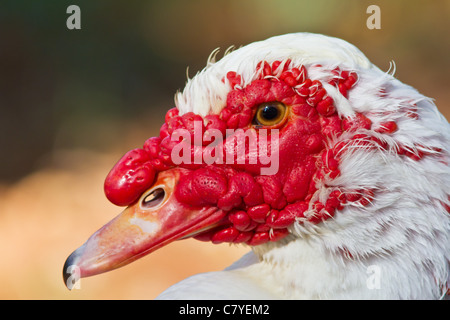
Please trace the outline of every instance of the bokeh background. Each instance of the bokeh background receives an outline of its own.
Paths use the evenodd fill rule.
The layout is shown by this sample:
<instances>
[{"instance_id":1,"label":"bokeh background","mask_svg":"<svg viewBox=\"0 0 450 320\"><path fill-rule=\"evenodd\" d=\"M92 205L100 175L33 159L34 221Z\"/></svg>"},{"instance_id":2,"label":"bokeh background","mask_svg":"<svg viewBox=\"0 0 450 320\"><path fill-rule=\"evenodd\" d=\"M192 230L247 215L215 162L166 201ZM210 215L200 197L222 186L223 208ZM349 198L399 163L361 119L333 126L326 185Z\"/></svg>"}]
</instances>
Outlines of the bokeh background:
<instances>
[{"instance_id":1,"label":"bokeh background","mask_svg":"<svg viewBox=\"0 0 450 320\"><path fill-rule=\"evenodd\" d=\"M443 114L450 119L449 61L450 51L450 1L442 0L437 1L293 0L207 0L97 1L3 0L0 4L0 299L151 299L171 284L196 273L223 269L249 249L241 247L209 244L190 240L176 242L124 268L81 281L81 289L69 292L64 286L61 274L63 264L67 256L101 226L122 210L109 203L103 193L103 181L113 164L129 149L140 147L147 138L157 134L166 111L173 106L173 94L184 86L187 66L191 76L202 69L210 52L219 46L223 51L231 45L239 46L282 33L306 31L321 33L342 38L356 45L381 69L388 70L390 61L395 61L397 67L396 76L434 99ZM381 30L370 30L366 27L367 7L376 3L381 9ZM77 4L81 9L81 30L67 30L67 6Z\"/></svg>"}]
</instances>

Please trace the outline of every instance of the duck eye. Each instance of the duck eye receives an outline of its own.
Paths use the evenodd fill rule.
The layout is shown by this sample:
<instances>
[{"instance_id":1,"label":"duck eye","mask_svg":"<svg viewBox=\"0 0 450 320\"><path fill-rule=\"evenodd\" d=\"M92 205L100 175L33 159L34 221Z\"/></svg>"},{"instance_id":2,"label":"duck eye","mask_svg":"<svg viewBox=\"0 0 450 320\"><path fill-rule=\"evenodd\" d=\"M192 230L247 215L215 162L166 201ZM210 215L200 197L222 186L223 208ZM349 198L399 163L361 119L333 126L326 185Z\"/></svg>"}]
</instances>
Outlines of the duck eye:
<instances>
[{"instance_id":1,"label":"duck eye","mask_svg":"<svg viewBox=\"0 0 450 320\"><path fill-rule=\"evenodd\" d=\"M279 102L267 102L259 105L257 108L254 120L255 125L270 126L279 124L285 118L286 112L286 107L283 103Z\"/></svg>"}]
</instances>

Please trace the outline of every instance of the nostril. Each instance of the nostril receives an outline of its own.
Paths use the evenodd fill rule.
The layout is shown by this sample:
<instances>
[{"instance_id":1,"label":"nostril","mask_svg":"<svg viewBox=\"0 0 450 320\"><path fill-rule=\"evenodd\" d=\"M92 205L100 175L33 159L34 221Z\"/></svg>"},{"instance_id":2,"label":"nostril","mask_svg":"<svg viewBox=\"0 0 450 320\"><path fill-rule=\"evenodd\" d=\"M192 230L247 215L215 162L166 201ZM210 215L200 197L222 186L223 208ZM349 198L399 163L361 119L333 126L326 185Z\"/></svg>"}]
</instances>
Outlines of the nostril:
<instances>
[{"instance_id":1,"label":"nostril","mask_svg":"<svg viewBox=\"0 0 450 320\"><path fill-rule=\"evenodd\" d=\"M165 192L163 188L157 188L153 190L146 196L144 198L142 201L142 207L146 209L152 208L157 206L163 201L165 196Z\"/></svg>"}]
</instances>

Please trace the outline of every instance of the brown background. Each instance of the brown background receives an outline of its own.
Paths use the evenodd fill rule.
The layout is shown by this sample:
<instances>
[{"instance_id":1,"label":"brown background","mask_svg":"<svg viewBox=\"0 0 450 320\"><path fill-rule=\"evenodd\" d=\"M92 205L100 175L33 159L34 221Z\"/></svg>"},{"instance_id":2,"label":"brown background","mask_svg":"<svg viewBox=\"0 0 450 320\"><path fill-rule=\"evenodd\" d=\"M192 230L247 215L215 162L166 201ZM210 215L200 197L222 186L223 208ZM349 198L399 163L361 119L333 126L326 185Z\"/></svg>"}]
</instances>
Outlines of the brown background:
<instances>
[{"instance_id":1,"label":"brown background","mask_svg":"<svg viewBox=\"0 0 450 320\"><path fill-rule=\"evenodd\" d=\"M81 281L81 289L70 292L64 287L61 274L65 258L96 230L122 210L110 204L103 195L103 179L120 156L130 149L142 146L145 139L157 133L167 109L173 107L173 93L184 86L187 65L191 76L203 67L210 52L219 46L223 51L231 45L239 46L282 33L304 31L321 33L342 38L356 45L381 69L388 70L390 61L396 61L397 77L435 100L442 113L450 119L449 60L450 1L347 1L329 0L309 1L287 0L209 1L205 0L143 1L18 1L8 0L1 3L0 14L0 299L145 299L154 297L169 285L196 273L222 269L246 252L247 248L225 245L215 245L189 240L174 243L124 268ZM66 27L66 9L72 3L81 7L81 30L70 31ZM381 7L381 30L369 30L366 26L367 6L375 4Z\"/></svg>"}]
</instances>

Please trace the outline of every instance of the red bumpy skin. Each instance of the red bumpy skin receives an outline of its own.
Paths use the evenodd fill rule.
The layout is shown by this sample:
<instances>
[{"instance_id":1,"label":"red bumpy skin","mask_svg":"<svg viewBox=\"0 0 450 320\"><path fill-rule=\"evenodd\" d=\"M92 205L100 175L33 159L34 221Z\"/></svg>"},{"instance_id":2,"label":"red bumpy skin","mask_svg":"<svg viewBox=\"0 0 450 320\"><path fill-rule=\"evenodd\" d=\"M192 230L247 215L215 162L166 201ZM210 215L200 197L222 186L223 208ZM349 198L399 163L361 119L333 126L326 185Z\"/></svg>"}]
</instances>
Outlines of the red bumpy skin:
<instances>
[{"instance_id":1,"label":"red bumpy skin","mask_svg":"<svg viewBox=\"0 0 450 320\"><path fill-rule=\"evenodd\" d=\"M182 163L177 166L189 169L181 176L175 191L177 200L192 207L214 206L229 213L225 220L216 227L197 235L197 239L218 243L223 242L245 243L256 245L281 239L289 234L288 228L296 221L318 223L331 217L347 203L359 201L361 205L369 205L373 198L373 192L366 190L343 193L335 189L323 203L319 201L311 202L319 181L326 177L333 179L340 175L339 164L343 149L353 145L376 145L381 142L357 133L344 143L328 148L326 142L340 136L343 131L352 132L372 128L372 121L364 115L358 113L352 119L343 119L337 114L335 105L320 81L308 79L306 67L291 67L289 60L284 62L276 61L271 64L265 61L260 62L257 67L258 78L242 88L242 76L230 71L223 80L231 86L226 105L218 115L201 116L191 113L180 115L175 108L168 111L158 137L149 138L141 149L136 149L129 152L116 164L107 177L105 183L105 193L109 200L115 204L123 206L133 203L153 183L156 173L175 166L170 154L180 140L172 138L177 129L187 130L191 137L189 148L191 158L205 155L210 149L211 138L208 134L208 129L217 129L224 140L221 159L236 159L234 155L228 158L227 154L236 152L230 140L238 134L226 135L226 129L242 129L241 134L266 128L253 122L258 105L267 102L280 102L287 107L286 120L270 128L279 130L279 169L274 175L260 175L261 163L204 163ZM338 89L346 98L358 79L356 72L337 69L332 70L329 83ZM391 134L397 130L396 122L384 122L377 128L378 133ZM258 154L246 149L244 159L258 158ZM201 130L201 141L195 140L195 128Z\"/></svg>"},{"instance_id":2,"label":"red bumpy skin","mask_svg":"<svg viewBox=\"0 0 450 320\"><path fill-rule=\"evenodd\" d=\"M110 172L106 178L104 187L105 193L108 199L115 204L121 206L125 206L135 201L137 196L138 196L143 192L153 183L155 176L155 170L151 164L149 155L144 149L135 149L126 153Z\"/></svg>"}]
</instances>

